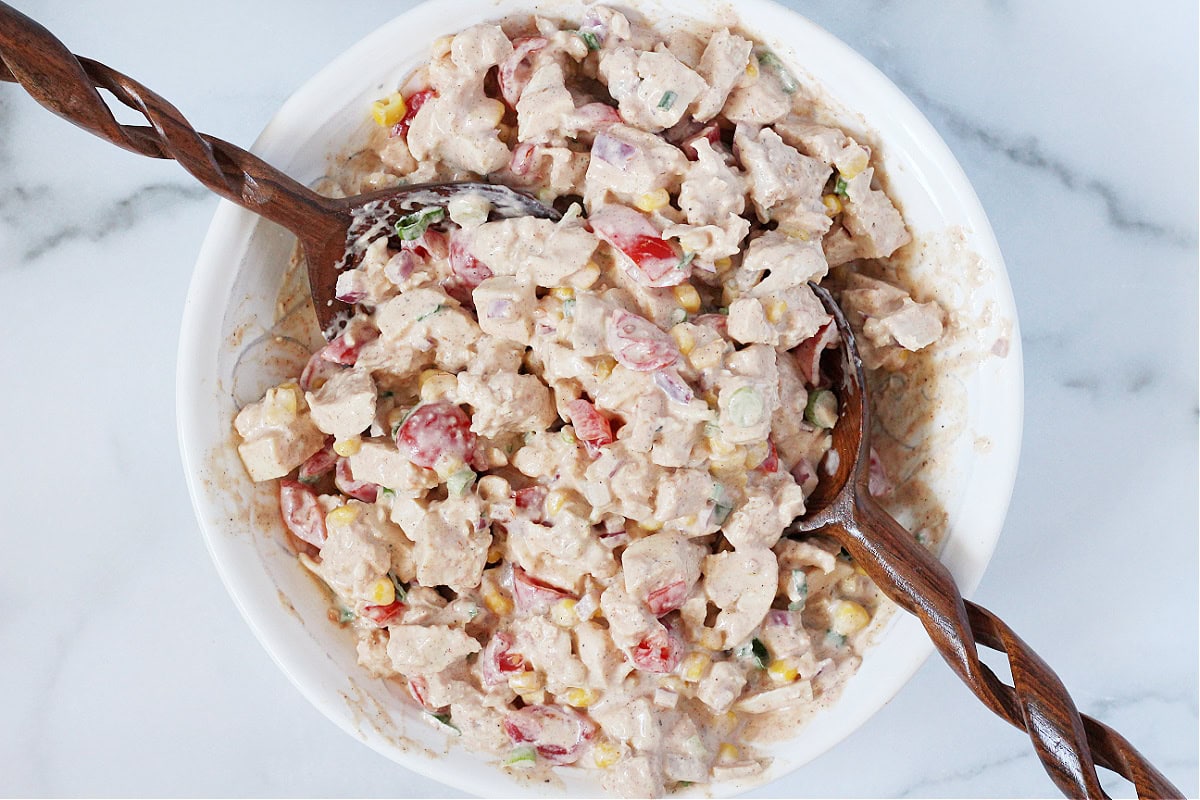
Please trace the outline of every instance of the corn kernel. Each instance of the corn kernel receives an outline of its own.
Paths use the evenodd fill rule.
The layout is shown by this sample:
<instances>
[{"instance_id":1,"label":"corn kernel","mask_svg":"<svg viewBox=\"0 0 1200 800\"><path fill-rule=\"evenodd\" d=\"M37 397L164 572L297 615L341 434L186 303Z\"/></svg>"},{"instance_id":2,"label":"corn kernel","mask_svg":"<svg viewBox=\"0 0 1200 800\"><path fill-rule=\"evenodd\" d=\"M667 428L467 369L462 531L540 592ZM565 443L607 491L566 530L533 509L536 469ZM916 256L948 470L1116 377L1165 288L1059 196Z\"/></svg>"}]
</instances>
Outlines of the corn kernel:
<instances>
[{"instance_id":1,"label":"corn kernel","mask_svg":"<svg viewBox=\"0 0 1200 800\"><path fill-rule=\"evenodd\" d=\"M563 695L563 699L566 704L578 708L586 708L592 704L597 699L597 695L592 690L584 688L572 688Z\"/></svg>"},{"instance_id":2,"label":"corn kernel","mask_svg":"<svg viewBox=\"0 0 1200 800\"><path fill-rule=\"evenodd\" d=\"M692 352L695 345L695 339L691 331L682 325L677 325L670 328L670 333L681 353L685 356Z\"/></svg>"},{"instance_id":3,"label":"corn kernel","mask_svg":"<svg viewBox=\"0 0 1200 800\"><path fill-rule=\"evenodd\" d=\"M427 369L422 371L418 379L420 398L422 402L433 402L451 396L457 389L457 377L445 371L434 369Z\"/></svg>"},{"instance_id":4,"label":"corn kernel","mask_svg":"<svg viewBox=\"0 0 1200 800\"><path fill-rule=\"evenodd\" d=\"M551 288L549 293L553 296L561 300L569 300L574 299L575 295L574 289L570 287L562 286Z\"/></svg>"},{"instance_id":5,"label":"corn kernel","mask_svg":"<svg viewBox=\"0 0 1200 800\"><path fill-rule=\"evenodd\" d=\"M666 188L661 188L645 194L638 198L634 204L637 209L648 213L660 210L668 205L670 201L670 195Z\"/></svg>"},{"instance_id":6,"label":"corn kernel","mask_svg":"<svg viewBox=\"0 0 1200 800\"><path fill-rule=\"evenodd\" d=\"M732 260L728 257L722 257L714 260L714 266L718 273L722 273L728 270L732 267Z\"/></svg>"},{"instance_id":7,"label":"corn kernel","mask_svg":"<svg viewBox=\"0 0 1200 800\"><path fill-rule=\"evenodd\" d=\"M349 457L355 455L361 450L362 442L361 437L357 436L353 436L346 439L335 440L333 447L334 452L338 455L344 457Z\"/></svg>"},{"instance_id":8,"label":"corn kernel","mask_svg":"<svg viewBox=\"0 0 1200 800\"><path fill-rule=\"evenodd\" d=\"M826 214L832 218L843 211L843 206L839 197L835 194L830 193L822 196L822 202L826 210Z\"/></svg>"},{"instance_id":9,"label":"corn kernel","mask_svg":"<svg viewBox=\"0 0 1200 800\"><path fill-rule=\"evenodd\" d=\"M699 644L706 649L713 651L718 651L722 649L724 644L722 634L716 630L711 628L704 628L699 638Z\"/></svg>"},{"instance_id":10,"label":"corn kernel","mask_svg":"<svg viewBox=\"0 0 1200 800\"><path fill-rule=\"evenodd\" d=\"M607 380L616 366L615 360L608 356L604 356L597 359L593 372L598 380Z\"/></svg>"},{"instance_id":11,"label":"corn kernel","mask_svg":"<svg viewBox=\"0 0 1200 800\"><path fill-rule=\"evenodd\" d=\"M833 610L831 628L836 633L842 636L851 636L866 627L870 620L869 614L863 606L856 602L847 600L837 601Z\"/></svg>"},{"instance_id":12,"label":"corn kernel","mask_svg":"<svg viewBox=\"0 0 1200 800\"><path fill-rule=\"evenodd\" d=\"M574 599L566 598L559 601L551 608L550 612L551 620L560 627L568 628L574 626L578 621L578 617L575 610L576 602Z\"/></svg>"},{"instance_id":13,"label":"corn kernel","mask_svg":"<svg viewBox=\"0 0 1200 800\"><path fill-rule=\"evenodd\" d=\"M778 659L771 662L767 669L768 674L773 681L780 683L789 683L795 681L798 676L798 670L796 664L790 659Z\"/></svg>"},{"instance_id":14,"label":"corn kernel","mask_svg":"<svg viewBox=\"0 0 1200 800\"><path fill-rule=\"evenodd\" d=\"M701 299L697 290L692 284L685 283L674 286L673 292L676 299L686 312L693 314L700 310L701 304Z\"/></svg>"},{"instance_id":15,"label":"corn kernel","mask_svg":"<svg viewBox=\"0 0 1200 800\"><path fill-rule=\"evenodd\" d=\"M444 483L454 474L465 468L465 464L461 459L447 456L442 456L435 465L435 471L440 481Z\"/></svg>"},{"instance_id":16,"label":"corn kernel","mask_svg":"<svg viewBox=\"0 0 1200 800\"><path fill-rule=\"evenodd\" d=\"M728 459L738 454L738 446L728 442L718 433L717 435L708 437L706 439L711 456L717 459Z\"/></svg>"},{"instance_id":17,"label":"corn kernel","mask_svg":"<svg viewBox=\"0 0 1200 800\"><path fill-rule=\"evenodd\" d=\"M711 659L707 654L696 652L689 655L683 662L681 666L681 674L684 680L691 683L699 682L703 677L711 663Z\"/></svg>"},{"instance_id":18,"label":"corn kernel","mask_svg":"<svg viewBox=\"0 0 1200 800\"><path fill-rule=\"evenodd\" d=\"M640 522L640 527L649 532L655 532L659 530L663 527L663 522L656 519L647 519L647 520Z\"/></svg>"},{"instance_id":19,"label":"corn kernel","mask_svg":"<svg viewBox=\"0 0 1200 800\"><path fill-rule=\"evenodd\" d=\"M586 289L595 284L601 275L601 268L593 261L589 261L585 266L571 276L570 275L569 281L575 289Z\"/></svg>"},{"instance_id":20,"label":"corn kernel","mask_svg":"<svg viewBox=\"0 0 1200 800\"><path fill-rule=\"evenodd\" d=\"M506 596L496 591L487 591L484 596L484 605L491 611L498 616L505 616L509 615L513 612L514 608L513 602Z\"/></svg>"},{"instance_id":21,"label":"corn kernel","mask_svg":"<svg viewBox=\"0 0 1200 800\"><path fill-rule=\"evenodd\" d=\"M497 100L491 100L478 106L479 117L481 121L492 127L498 126L501 122L504 116L507 107L501 102Z\"/></svg>"},{"instance_id":22,"label":"corn kernel","mask_svg":"<svg viewBox=\"0 0 1200 800\"><path fill-rule=\"evenodd\" d=\"M508 682L510 688L519 695L526 695L540 690L543 686L543 680L539 673L531 671L524 671L510 675Z\"/></svg>"},{"instance_id":23,"label":"corn kernel","mask_svg":"<svg viewBox=\"0 0 1200 800\"><path fill-rule=\"evenodd\" d=\"M495 564L502 560L504 556L503 550L497 547L493 547L489 549L486 559L488 564Z\"/></svg>"},{"instance_id":24,"label":"corn kernel","mask_svg":"<svg viewBox=\"0 0 1200 800\"><path fill-rule=\"evenodd\" d=\"M786 301L776 299L772 299L764 302L764 310L767 321L773 325L781 321L788 308Z\"/></svg>"},{"instance_id":25,"label":"corn kernel","mask_svg":"<svg viewBox=\"0 0 1200 800\"><path fill-rule=\"evenodd\" d=\"M752 80L759 78L759 68L757 59L752 53L745 69L745 74Z\"/></svg>"},{"instance_id":26,"label":"corn kernel","mask_svg":"<svg viewBox=\"0 0 1200 800\"><path fill-rule=\"evenodd\" d=\"M852 180L865 170L869 164L869 156L866 151L860 149L848 158L843 161L838 158L836 165L841 178L847 181Z\"/></svg>"},{"instance_id":27,"label":"corn kernel","mask_svg":"<svg viewBox=\"0 0 1200 800\"><path fill-rule=\"evenodd\" d=\"M682 693L684 686L682 679L675 675L666 675L658 678L658 687L677 693Z\"/></svg>"},{"instance_id":28,"label":"corn kernel","mask_svg":"<svg viewBox=\"0 0 1200 800\"><path fill-rule=\"evenodd\" d=\"M383 127L390 128L401 121L407 113L407 106L404 97L399 91L372 103L372 115L377 124Z\"/></svg>"},{"instance_id":29,"label":"corn kernel","mask_svg":"<svg viewBox=\"0 0 1200 800\"><path fill-rule=\"evenodd\" d=\"M714 368L720 365L723 359L725 345L723 340L718 339L696 348L687 354L690 362L695 369L702 370Z\"/></svg>"},{"instance_id":30,"label":"corn kernel","mask_svg":"<svg viewBox=\"0 0 1200 800\"><path fill-rule=\"evenodd\" d=\"M599 768L606 768L613 765L620 759L621 753L619 748L606 740L603 740L592 745L592 756L595 766Z\"/></svg>"},{"instance_id":31,"label":"corn kernel","mask_svg":"<svg viewBox=\"0 0 1200 800\"><path fill-rule=\"evenodd\" d=\"M765 440L754 442L746 446L745 465L747 469L755 469L765 461L770 453L770 448Z\"/></svg>"},{"instance_id":32,"label":"corn kernel","mask_svg":"<svg viewBox=\"0 0 1200 800\"><path fill-rule=\"evenodd\" d=\"M326 520L327 524L338 525L349 525L358 517L358 511L357 507L349 505L343 505L329 511L326 515Z\"/></svg>"},{"instance_id":33,"label":"corn kernel","mask_svg":"<svg viewBox=\"0 0 1200 800\"><path fill-rule=\"evenodd\" d=\"M298 410L298 399L297 392L288 385L283 385L267 391L264 405L265 409L264 416L268 422L277 424L289 422L294 419Z\"/></svg>"},{"instance_id":34,"label":"corn kernel","mask_svg":"<svg viewBox=\"0 0 1200 800\"><path fill-rule=\"evenodd\" d=\"M389 578L383 577L371 584L368 590L368 597L373 604L386 606L392 604L396 599L395 586Z\"/></svg>"},{"instance_id":35,"label":"corn kernel","mask_svg":"<svg viewBox=\"0 0 1200 800\"><path fill-rule=\"evenodd\" d=\"M718 759L723 762L732 762L738 760L740 753L739 748L731 743L726 742L721 744L719 750Z\"/></svg>"},{"instance_id":36,"label":"corn kernel","mask_svg":"<svg viewBox=\"0 0 1200 800\"><path fill-rule=\"evenodd\" d=\"M560 490L553 490L547 494L545 503L547 516L552 517L562 511L567 501L567 496L565 492Z\"/></svg>"}]
</instances>

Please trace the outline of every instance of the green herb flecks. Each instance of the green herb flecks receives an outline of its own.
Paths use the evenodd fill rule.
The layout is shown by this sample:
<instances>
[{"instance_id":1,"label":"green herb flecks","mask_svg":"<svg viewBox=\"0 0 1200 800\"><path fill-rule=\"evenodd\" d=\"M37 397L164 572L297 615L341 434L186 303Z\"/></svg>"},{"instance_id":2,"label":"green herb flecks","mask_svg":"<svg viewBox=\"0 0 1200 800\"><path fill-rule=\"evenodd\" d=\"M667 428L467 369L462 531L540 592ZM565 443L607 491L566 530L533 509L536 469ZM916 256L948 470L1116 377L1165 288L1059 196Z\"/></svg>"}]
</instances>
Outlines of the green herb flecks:
<instances>
[{"instance_id":1,"label":"green herb flecks","mask_svg":"<svg viewBox=\"0 0 1200 800\"><path fill-rule=\"evenodd\" d=\"M670 110L674 104L678 96L676 92L669 90L663 93L657 105L658 109Z\"/></svg>"},{"instance_id":2,"label":"green herb flecks","mask_svg":"<svg viewBox=\"0 0 1200 800\"><path fill-rule=\"evenodd\" d=\"M434 206L403 216L396 222L395 227L398 236L405 241L413 241L421 238L430 225L444 220L446 215L445 208Z\"/></svg>"}]
</instances>

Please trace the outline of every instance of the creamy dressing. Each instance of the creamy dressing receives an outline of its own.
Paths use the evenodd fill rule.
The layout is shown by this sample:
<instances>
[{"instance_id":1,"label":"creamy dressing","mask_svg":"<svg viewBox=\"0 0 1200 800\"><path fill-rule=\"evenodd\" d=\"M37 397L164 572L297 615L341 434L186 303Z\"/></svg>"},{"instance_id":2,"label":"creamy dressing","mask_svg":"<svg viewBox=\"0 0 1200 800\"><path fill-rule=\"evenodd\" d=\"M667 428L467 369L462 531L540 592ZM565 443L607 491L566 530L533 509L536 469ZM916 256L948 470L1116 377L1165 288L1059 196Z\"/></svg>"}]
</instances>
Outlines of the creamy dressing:
<instances>
[{"instance_id":1,"label":"creamy dressing","mask_svg":"<svg viewBox=\"0 0 1200 800\"><path fill-rule=\"evenodd\" d=\"M337 616L359 634L359 663L375 676L404 683L414 702L474 748L501 757L512 770L571 764L605 770L604 786L620 795L659 795L678 785L757 774L769 763L752 746L782 721L800 722L827 703L857 664L873 620L886 610L873 586L831 540L780 538L835 455L813 401L830 387L819 366L821 351L838 345L828 317L809 287L836 266L887 257L910 240L901 215L875 181L870 150L837 128L821 125L773 54L730 30L671 40L598 6L573 29L540 18L531 25L479 25L435 45L432 61L406 84L405 96L426 99L375 148L393 183L485 176L539 193L540 199L580 198L559 223L528 217L487 221L488 201L458 207L423 230L393 231L366 213L354 248L361 261L339 279L339 296L358 305L346 332L315 353L303 373L242 410L235 423L244 464L255 481L280 479L280 507L303 564L333 591ZM888 282L846 270L836 283L869 368L893 368L943 335L943 311Z\"/></svg>"}]
</instances>

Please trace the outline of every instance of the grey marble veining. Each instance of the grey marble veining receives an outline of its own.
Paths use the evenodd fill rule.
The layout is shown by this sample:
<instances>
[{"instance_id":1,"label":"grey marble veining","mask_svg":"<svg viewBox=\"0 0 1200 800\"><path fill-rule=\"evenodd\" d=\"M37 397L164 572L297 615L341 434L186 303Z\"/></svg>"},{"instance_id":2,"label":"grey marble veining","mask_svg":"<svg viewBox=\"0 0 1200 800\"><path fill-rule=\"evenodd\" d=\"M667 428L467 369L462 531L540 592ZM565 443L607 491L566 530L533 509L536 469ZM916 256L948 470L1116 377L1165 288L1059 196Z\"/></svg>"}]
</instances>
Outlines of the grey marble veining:
<instances>
[{"instance_id":1,"label":"grey marble veining","mask_svg":"<svg viewBox=\"0 0 1200 800\"><path fill-rule=\"evenodd\" d=\"M1000 615L1058 671L1082 709L1120 730L1193 798L1198 792L1197 302L1197 10L1194 3L883 0L849 3L791 0L790 5L850 43L902 87L946 139L978 191L1006 256L1024 332L1026 412L1022 462L1004 534L975 599ZM381 758L334 728L290 686L252 636L223 589L195 526L175 445L174 364L179 320L193 261L217 201L174 164L135 157L55 119L10 85L0 85L0 296L20 299L5 321L19 336L0 337L0 543L0 793L19 795L457 796ZM354 3L213 0L203 5L104 0L88 5L23 0L18 5L81 52L125 71L174 102L197 128L247 146L290 93L337 53L413 2L364 0ZM1042 797L1056 794L1021 733L993 718L936 657L883 710L842 744L786 780L750 793L757 797ZM1111 779L1110 791L1127 797L1129 786Z\"/></svg>"}]
</instances>

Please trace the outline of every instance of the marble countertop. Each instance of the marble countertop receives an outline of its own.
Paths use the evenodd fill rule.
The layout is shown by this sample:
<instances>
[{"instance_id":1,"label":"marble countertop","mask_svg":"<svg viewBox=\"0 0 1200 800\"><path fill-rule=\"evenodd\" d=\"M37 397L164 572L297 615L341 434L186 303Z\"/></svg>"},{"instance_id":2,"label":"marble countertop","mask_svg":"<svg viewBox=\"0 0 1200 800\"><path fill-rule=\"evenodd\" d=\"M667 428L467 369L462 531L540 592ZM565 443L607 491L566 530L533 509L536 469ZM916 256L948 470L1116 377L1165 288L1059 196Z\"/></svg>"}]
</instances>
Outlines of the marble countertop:
<instances>
[{"instance_id":1,"label":"marble countertop","mask_svg":"<svg viewBox=\"0 0 1200 800\"><path fill-rule=\"evenodd\" d=\"M795 8L863 52L910 95L946 139L980 194L1008 263L1025 337L1026 411L1023 456L1005 531L976 599L1000 615L1058 671L1082 709L1119 729L1190 796L1197 796L1197 8L1193 1L990 0L833 3L789 0ZM177 450L174 413L176 335L192 264L217 202L174 164L136 158L53 118L14 86L0 86L0 297L8 298L8 334L1 339L0 480L0 792L16 795L454 796L455 792L404 770L348 737L306 703L261 649L222 587L193 518ZM134 76L177 104L197 128L248 145L291 91L346 47L411 4L405 0L358 0L354 3L214 0L204 4L108 0L83 4L14 0L78 51ZM998 797L1055 795L1024 736L987 713L938 658L932 658L893 702L833 752L753 796ZM1129 785L1113 779L1110 791L1128 796Z\"/></svg>"}]
</instances>

